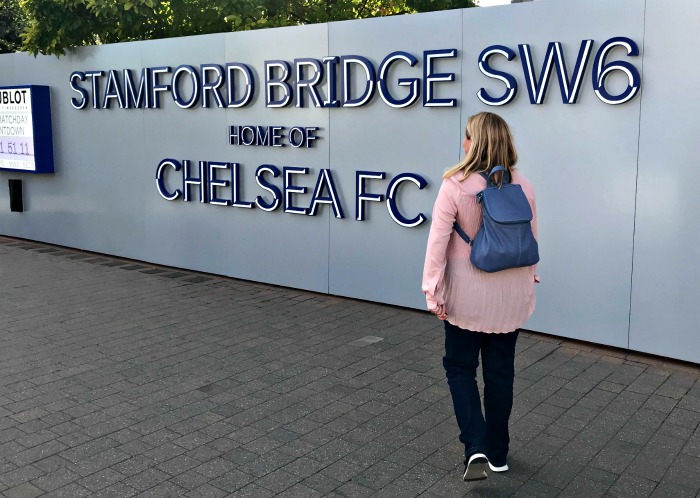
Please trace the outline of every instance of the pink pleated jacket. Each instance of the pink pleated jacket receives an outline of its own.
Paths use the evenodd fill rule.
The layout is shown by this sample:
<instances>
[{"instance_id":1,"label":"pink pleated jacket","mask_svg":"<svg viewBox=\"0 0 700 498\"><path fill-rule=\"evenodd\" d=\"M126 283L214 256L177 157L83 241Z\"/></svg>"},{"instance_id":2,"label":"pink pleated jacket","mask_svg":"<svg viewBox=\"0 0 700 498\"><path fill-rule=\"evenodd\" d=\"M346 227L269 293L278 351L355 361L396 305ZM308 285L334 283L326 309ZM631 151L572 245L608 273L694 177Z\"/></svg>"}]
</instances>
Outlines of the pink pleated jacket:
<instances>
[{"instance_id":1,"label":"pink pleated jacket","mask_svg":"<svg viewBox=\"0 0 700 498\"><path fill-rule=\"evenodd\" d=\"M448 321L455 326L473 331L492 333L507 333L522 327L535 309L535 281L539 281L535 266L509 269L489 274L476 268L470 262L471 247L452 229L455 220L472 239L481 225L482 208L475 195L486 187L486 181L481 175L472 174L465 180L460 182L461 174L457 175L443 180L434 207L425 260L422 285L422 290L426 297L428 310L442 304L446 306ZM517 169L513 174L512 182L521 186L533 210L532 230L537 239L537 220L534 188Z\"/></svg>"}]
</instances>

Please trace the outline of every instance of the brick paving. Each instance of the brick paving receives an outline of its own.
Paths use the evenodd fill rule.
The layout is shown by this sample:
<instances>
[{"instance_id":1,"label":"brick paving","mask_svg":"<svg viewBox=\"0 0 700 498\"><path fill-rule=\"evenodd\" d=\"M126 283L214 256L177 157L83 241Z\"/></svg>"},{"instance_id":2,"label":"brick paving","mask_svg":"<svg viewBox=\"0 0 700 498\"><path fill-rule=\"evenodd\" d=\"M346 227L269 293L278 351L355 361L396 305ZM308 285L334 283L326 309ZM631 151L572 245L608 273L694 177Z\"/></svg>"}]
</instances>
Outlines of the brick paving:
<instances>
[{"instance_id":1,"label":"brick paving","mask_svg":"<svg viewBox=\"0 0 700 498\"><path fill-rule=\"evenodd\" d=\"M441 364L442 325L428 313L185 271L25 241L0 237L0 496L5 497L269 497L274 496L495 497L612 496L695 497L700 491L700 366L526 332L518 341L516 390L509 472L470 484L461 481L462 459L451 403Z\"/></svg>"}]
</instances>

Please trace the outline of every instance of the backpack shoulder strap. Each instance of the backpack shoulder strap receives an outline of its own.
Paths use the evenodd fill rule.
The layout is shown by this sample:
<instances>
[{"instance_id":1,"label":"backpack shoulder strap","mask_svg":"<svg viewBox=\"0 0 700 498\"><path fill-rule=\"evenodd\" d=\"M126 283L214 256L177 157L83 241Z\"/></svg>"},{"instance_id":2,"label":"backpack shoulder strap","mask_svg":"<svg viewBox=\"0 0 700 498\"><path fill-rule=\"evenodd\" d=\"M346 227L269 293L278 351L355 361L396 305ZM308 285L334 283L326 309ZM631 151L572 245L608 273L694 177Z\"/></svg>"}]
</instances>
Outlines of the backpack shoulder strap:
<instances>
[{"instance_id":1,"label":"backpack shoulder strap","mask_svg":"<svg viewBox=\"0 0 700 498\"><path fill-rule=\"evenodd\" d=\"M487 183L487 187L495 186L497 184L491 181L491 177L497 172L502 171L504 176L503 181L504 184L507 184L511 182L510 174L505 167L501 165L496 165L498 166L494 166L488 174L484 173L480 174L486 179Z\"/></svg>"},{"instance_id":2,"label":"backpack shoulder strap","mask_svg":"<svg viewBox=\"0 0 700 498\"><path fill-rule=\"evenodd\" d=\"M453 226L455 230L458 234L467 244L471 246L473 242L473 241L459 225L455 220Z\"/></svg>"}]
</instances>

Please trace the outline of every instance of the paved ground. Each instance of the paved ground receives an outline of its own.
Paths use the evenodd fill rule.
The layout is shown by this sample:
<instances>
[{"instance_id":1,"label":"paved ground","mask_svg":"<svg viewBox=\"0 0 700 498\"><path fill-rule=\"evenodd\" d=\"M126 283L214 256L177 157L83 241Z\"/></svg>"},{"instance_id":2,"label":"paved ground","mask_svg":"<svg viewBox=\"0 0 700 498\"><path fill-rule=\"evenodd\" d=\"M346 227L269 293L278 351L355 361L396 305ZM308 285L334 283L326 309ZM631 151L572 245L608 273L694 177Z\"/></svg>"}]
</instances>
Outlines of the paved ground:
<instances>
[{"instance_id":1,"label":"paved ground","mask_svg":"<svg viewBox=\"0 0 700 498\"><path fill-rule=\"evenodd\" d=\"M6 497L252 496L393 496L397 497L604 496L696 496L700 490L700 367L528 333L519 338L510 472L471 485L461 481L461 451L441 363L442 329L439 322L427 313L147 265L0 237L0 495Z\"/></svg>"}]
</instances>

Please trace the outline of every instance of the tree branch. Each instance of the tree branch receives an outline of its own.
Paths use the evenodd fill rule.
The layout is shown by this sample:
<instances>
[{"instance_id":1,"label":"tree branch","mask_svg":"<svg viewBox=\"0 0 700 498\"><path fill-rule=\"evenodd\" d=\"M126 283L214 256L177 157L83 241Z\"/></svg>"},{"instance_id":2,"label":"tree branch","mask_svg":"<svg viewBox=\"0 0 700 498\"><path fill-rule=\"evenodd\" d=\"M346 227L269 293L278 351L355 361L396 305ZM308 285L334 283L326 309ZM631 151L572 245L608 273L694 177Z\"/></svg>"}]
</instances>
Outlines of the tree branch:
<instances>
[{"instance_id":1,"label":"tree branch","mask_svg":"<svg viewBox=\"0 0 700 498\"><path fill-rule=\"evenodd\" d=\"M363 12L366 8L369 0L363 0L363 1L362 5L358 8L357 13L357 18L362 18L364 17L364 13Z\"/></svg>"}]
</instances>

